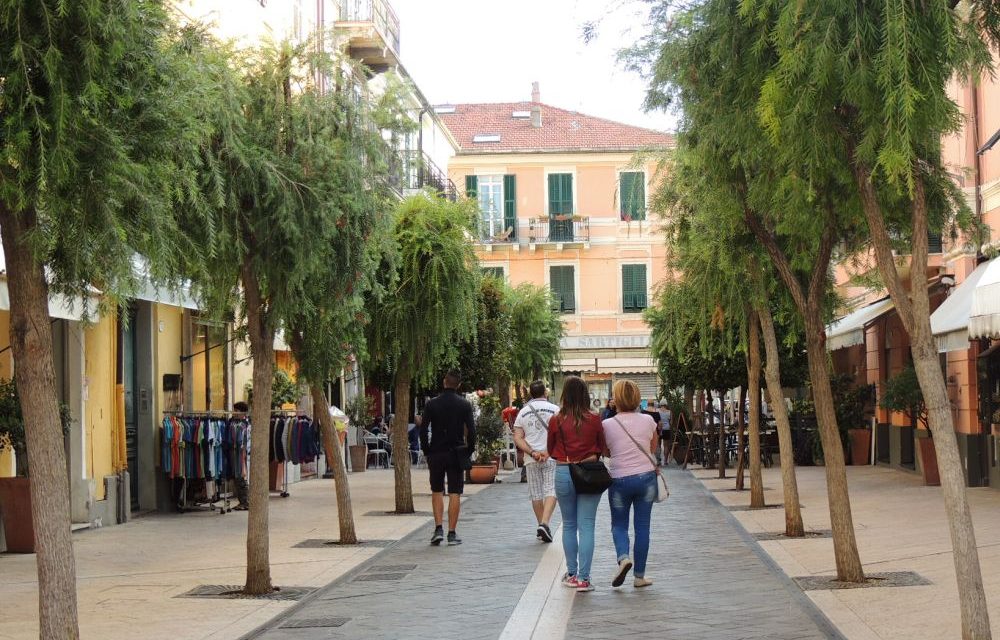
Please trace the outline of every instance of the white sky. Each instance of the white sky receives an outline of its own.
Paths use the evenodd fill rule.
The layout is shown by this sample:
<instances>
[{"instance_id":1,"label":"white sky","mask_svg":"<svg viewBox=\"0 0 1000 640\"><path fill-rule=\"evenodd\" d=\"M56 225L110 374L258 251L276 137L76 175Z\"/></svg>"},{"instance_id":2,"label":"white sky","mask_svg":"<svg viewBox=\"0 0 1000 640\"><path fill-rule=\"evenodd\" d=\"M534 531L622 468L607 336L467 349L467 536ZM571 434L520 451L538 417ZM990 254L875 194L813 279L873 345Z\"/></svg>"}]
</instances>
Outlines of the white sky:
<instances>
[{"instance_id":1,"label":"white sky","mask_svg":"<svg viewBox=\"0 0 1000 640\"><path fill-rule=\"evenodd\" d=\"M540 82L541 100L547 104L654 129L673 130L675 118L669 113L643 113L644 82L638 75L625 70L616 60L617 50L637 40L645 31L646 12L641 2L631 0L409 0L390 0L401 22L401 61L432 104L474 102L509 102L529 99L532 80ZM601 20L597 38L584 44L582 29L584 22Z\"/></svg>"}]
</instances>

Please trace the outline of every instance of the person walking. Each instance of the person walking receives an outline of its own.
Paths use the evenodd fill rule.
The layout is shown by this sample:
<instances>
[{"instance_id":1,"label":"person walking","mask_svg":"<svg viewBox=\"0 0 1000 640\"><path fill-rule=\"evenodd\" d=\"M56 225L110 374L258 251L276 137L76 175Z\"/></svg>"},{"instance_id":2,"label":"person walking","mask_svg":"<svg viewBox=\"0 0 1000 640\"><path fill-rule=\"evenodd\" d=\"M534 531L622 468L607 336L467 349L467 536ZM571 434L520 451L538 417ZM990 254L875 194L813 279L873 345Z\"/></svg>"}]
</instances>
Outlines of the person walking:
<instances>
[{"instance_id":1,"label":"person walking","mask_svg":"<svg viewBox=\"0 0 1000 640\"><path fill-rule=\"evenodd\" d=\"M548 432L550 419L559 411L559 407L547 401L547 391L544 381L536 380L529 385L529 393L531 398L518 413L514 421L514 441L516 447L526 455L524 461L530 498L537 522L536 537L546 543L551 543L553 538L549 523L556 504L555 481L556 461L548 455Z\"/></svg>"},{"instance_id":2,"label":"person walking","mask_svg":"<svg viewBox=\"0 0 1000 640\"><path fill-rule=\"evenodd\" d=\"M464 464L476 443L475 422L471 403L457 392L462 381L461 374L456 370L450 370L445 376L443 382L444 389L441 394L427 402L420 420L419 432L420 444L428 465L432 495L432 507L436 528L429 544L437 546L445 539L443 524L445 479L449 496L447 545L452 546L463 543L456 531L460 514L461 498L464 488Z\"/></svg>"},{"instance_id":3,"label":"person walking","mask_svg":"<svg viewBox=\"0 0 1000 640\"><path fill-rule=\"evenodd\" d=\"M663 466L668 465L669 448L672 441L671 436L671 430L672 412L667 402L661 401L659 404L659 409L660 421L658 425L659 429L660 442L662 453L660 457L660 461Z\"/></svg>"},{"instance_id":4,"label":"person walking","mask_svg":"<svg viewBox=\"0 0 1000 640\"><path fill-rule=\"evenodd\" d=\"M581 592L593 591L590 574L594 550L594 533L596 514L602 494L578 494L571 479L569 464L597 460L606 449L602 424L598 416L590 411L589 389L584 381L575 375L565 378L559 412L551 418L547 438L547 451L557 462L555 481L556 495L563 523L562 541L568 570L562 581L563 585Z\"/></svg>"},{"instance_id":5,"label":"person walking","mask_svg":"<svg viewBox=\"0 0 1000 640\"><path fill-rule=\"evenodd\" d=\"M630 554L629 528L630 512L634 512L635 547L634 586L638 588L649 586L653 582L645 577L645 573L650 541L650 523L652 507L658 493L657 476L652 457L658 446L655 420L647 413L638 411L641 402L639 387L632 380L620 380L615 383L612 393L619 412L616 416L603 422L607 450L610 460L610 473L613 480L609 493L612 534L619 567L612 581L614 587L621 586L633 564Z\"/></svg>"}]
</instances>

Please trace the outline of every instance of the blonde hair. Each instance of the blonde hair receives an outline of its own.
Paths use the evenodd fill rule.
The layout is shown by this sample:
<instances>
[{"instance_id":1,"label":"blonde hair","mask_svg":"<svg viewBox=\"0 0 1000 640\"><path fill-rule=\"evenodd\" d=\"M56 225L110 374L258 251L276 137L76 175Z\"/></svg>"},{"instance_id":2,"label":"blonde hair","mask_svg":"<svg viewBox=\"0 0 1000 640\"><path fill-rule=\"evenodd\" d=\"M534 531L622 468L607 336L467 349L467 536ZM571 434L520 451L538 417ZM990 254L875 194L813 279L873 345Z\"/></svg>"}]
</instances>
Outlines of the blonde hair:
<instances>
[{"instance_id":1,"label":"blonde hair","mask_svg":"<svg viewBox=\"0 0 1000 640\"><path fill-rule=\"evenodd\" d=\"M612 397L618 411L621 412L630 412L634 411L640 406L641 400L641 393L637 384L631 380L617 380L613 386Z\"/></svg>"}]
</instances>

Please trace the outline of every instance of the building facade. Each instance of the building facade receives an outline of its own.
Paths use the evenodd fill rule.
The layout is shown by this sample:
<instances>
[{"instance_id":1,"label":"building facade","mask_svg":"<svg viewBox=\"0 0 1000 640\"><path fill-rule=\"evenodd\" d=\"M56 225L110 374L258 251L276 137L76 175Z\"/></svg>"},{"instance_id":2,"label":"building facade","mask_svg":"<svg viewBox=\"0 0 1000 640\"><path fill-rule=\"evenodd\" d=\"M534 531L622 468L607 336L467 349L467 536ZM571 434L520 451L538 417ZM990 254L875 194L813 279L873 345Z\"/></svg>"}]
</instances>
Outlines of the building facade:
<instances>
[{"instance_id":1,"label":"building facade","mask_svg":"<svg viewBox=\"0 0 1000 640\"><path fill-rule=\"evenodd\" d=\"M622 375L639 381L646 399L658 396L656 369L649 349L650 331L642 316L656 284L666 276L665 246L656 221L649 218L648 201L656 181L659 159L674 140L667 134L598 118L541 103L537 82L529 102L444 105L435 109L458 142L458 152L449 164L448 175L468 196L477 198L483 215L476 250L483 269L505 278L512 286L525 282L550 287L566 328L555 390L558 394L560 376L572 374L581 375L588 381L596 405L607 400L613 379Z\"/></svg>"}]
</instances>

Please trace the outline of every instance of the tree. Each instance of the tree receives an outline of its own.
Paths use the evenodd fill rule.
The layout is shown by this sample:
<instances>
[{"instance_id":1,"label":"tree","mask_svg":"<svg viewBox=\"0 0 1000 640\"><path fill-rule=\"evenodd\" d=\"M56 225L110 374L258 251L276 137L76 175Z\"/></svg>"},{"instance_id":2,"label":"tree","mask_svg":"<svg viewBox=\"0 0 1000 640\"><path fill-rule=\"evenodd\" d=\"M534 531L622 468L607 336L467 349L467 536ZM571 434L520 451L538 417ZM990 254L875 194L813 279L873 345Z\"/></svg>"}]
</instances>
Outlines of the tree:
<instances>
[{"instance_id":1,"label":"tree","mask_svg":"<svg viewBox=\"0 0 1000 640\"><path fill-rule=\"evenodd\" d=\"M551 292L546 288L527 283L523 283L509 291L512 343L509 372L510 379L520 387L542 377L553 370L560 356L560 340L564 333L564 326L552 303Z\"/></svg>"},{"instance_id":2,"label":"tree","mask_svg":"<svg viewBox=\"0 0 1000 640\"><path fill-rule=\"evenodd\" d=\"M407 422L412 382L427 386L444 365L458 361L457 345L473 336L476 328L479 272L469 235L475 233L477 204L468 198L453 203L431 192L407 197L396 209L392 237L397 269L380 273L386 293L382 298L369 297L368 351L370 363L376 367L384 366L394 372L396 413L393 428L393 446L396 451L408 451ZM408 455L396 455L394 459L396 513L414 512Z\"/></svg>"},{"instance_id":3,"label":"tree","mask_svg":"<svg viewBox=\"0 0 1000 640\"><path fill-rule=\"evenodd\" d=\"M704 0L672 13L671 2L660 2L653 8L658 27L633 51L633 60L649 69L652 82L646 105L659 108L674 103L685 114L677 147L695 155L707 179L714 182L711 192L723 191L735 205L724 210L738 214L764 249L802 318L820 434L827 456L825 467L838 580L860 582L864 576L855 538L843 457L832 399L824 336L824 313L830 282L830 268L834 247L853 248L858 224L857 200L845 186L844 176L825 164L826 171L807 172L801 159L792 158L766 134L769 115L759 106L774 86L765 82L779 55L770 40L774 22L772 12L763 8L748 21L740 11L742 5L725 0ZM798 130L799 137L812 138L815 132Z\"/></svg>"},{"instance_id":4,"label":"tree","mask_svg":"<svg viewBox=\"0 0 1000 640\"><path fill-rule=\"evenodd\" d=\"M511 306L507 287L502 280L492 277L481 277L479 284L477 321L475 335L460 346L458 364L463 376L463 382L467 388L476 389L496 388L497 392L501 391L502 381L508 379L513 345L513 329L511 319Z\"/></svg>"},{"instance_id":5,"label":"tree","mask_svg":"<svg viewBox=\"0 0 1000 640\"><path fill-rule=\"evenodd\" d=\"M98 285L107 297L100 311L106 311L136 288L132 259L137 253L146 257L155 280L162 281L181 271L182 263L199 254L200 248L189 243L188 223L199 222L206 209L195 177L202 162L197 146L205 127L200 118L205 85L187 62L183 50L177 48L161 2L31 0L7 2L0 9L0 123L4 160L0 168L0 219L10 301L10 335L17 388L25 423L39 582L40 637L78 638L75 563L70 535L68 483L53 361L48 296L57 293L79 301L88 299L91 285Z\"/></svg>"},{"instance_id":6,"label":"tree","mask_svg":"<svg viewBox=\"0 0 1000 640\"><path fill-rule=\"evenodd\" d=\"M814 2L805 7L772 0L745 3L749 18L771 31L771 42L777 56L765 79L760 108L768 133L787 160L802 167L807 178L834 172L853 188L866 223L873 256L902 323L910 338L915 372L927 405L930 428L934 435L955 560L964 638L990 638L990 628L977 549L947 390L931 328L927 277L928 233L946 226L973 227L964 197L947 172L942 159L942 138L960 129L961 114L947 91L953 78L975 76L989 68L997 42L1000 10L995 3L980 2L915 4L903 2L864 6L831 1ZM910 254L909 283L905 283L893 251L899 237Z\"/></svg>"}]
</instances>

